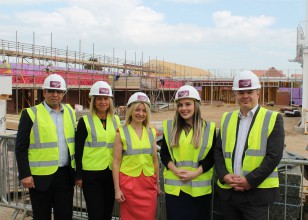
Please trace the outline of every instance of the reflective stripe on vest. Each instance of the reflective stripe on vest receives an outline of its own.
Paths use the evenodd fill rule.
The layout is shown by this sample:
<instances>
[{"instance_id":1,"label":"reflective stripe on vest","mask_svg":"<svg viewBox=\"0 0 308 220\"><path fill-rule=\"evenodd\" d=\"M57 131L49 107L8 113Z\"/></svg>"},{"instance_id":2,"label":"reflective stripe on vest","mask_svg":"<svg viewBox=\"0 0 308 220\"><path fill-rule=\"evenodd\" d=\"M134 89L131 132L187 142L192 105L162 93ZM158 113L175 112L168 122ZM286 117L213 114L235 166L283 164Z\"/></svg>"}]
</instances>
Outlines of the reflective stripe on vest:
<instances>
[{"instance_id":1,"label":"reflective stripe on vest","mask_svg":"<svg viewBox=\"0 0 308 220\"><path fill-rule=\"evenodd\" d=\"M269 178L278 178L278 170L274 170L268 177ZM252 171L243 171L243 175L246 175Z\"/></svg>"},{"instance_id":2,"label":"reflective stripe on vest","mask_svg":"<svg viewBox=\"0 0 308 220\"><path fill-rule=\"evenodd\" d=\"M130 125L125 125L119 128L120 137L123 145L122 160L120 170L124 174L132 177L136 177L140 176L141 172L146 176L150 176L154 175L154 171L153 156L155 144L155 138L156 132L154 128L146 129L143 125L142 132L142 136L141 140Z\"/></svg>"},{"instance_id":3,"label":"reflective stripe on vest","mask_svg":"<svg viewBox=\"0 0 308 220\"><path fill-rule=\"evenodd\" d=\"M171 138L172 124L174 123L172 123L173 121L172 120L168 120L167 123L168 139L169 146L170 146ZM175 159L173 153L173 149L172 147L168 147L169 149L171 158L174 163L175 161Z\"/></svg>"},{"instance_id":4,"label":"reflective stripe on vest","mask_svg":"<svg viewBox=\"0 0 308 220\"><path fill-rule=\"evenodd\" d=\"M72 119L72 124L75 125L75 118L74 120L72 109L65 105L65 104L61 105L64 106L68 111L70 115L71 121Z\"/></svg>"},{"instance_id":5,"label":"reflective stripe on vest","mask_svg":"<svg viewBox=\"0 0 308 220\"><path fill-rule=\"evenodd\" d=\"M37 118L37 110L36 106L34 106L30 108L33 112L35 116L35 120L33 122L33 131L35 142L34 144L30 144L29 147L29 149L33 149L50 148L56 148L58 147L58 143L57 142L41 143L39 135L38 123Z\"/></svg>"},{"instance_id":6,"label":"reflective stripe on vest","mask_svg":"<svg viewBox=\"0 0 308 220\"><path fill-rule=\"evenodd\" d=\"M42 143L40 142L39 133L38 124L37 120L34 120L33 125L33 130L35 141L35 143L34 144L30 144L29 147L31 149L52 148L57 147L58 143L56 142ZM64 106L69 111L73 125L74 123L74 119L72 111L67 106L63 105L61 106ZM34 106L30 108L33 112L35 116L35 119L37 116L37 110L36 106ZM66 139L68 143L74 143L75 139L73 138L68 138Z\"/></svg>"},{"instance_id":7,"label":"reflective stripe on vest","mask_svg":"<svg viewBox=\"0 0 308 220\"><path fill-rule=\"evenodd\" d=\"M100 142L97 141L97 135L96 130L94 124L93 118L89 115L87 115L87 117L91 130L92 141L90 142L86 141L85 144L86 147L106 147L106 141ZM115 117L112 117L112 120L115 131L117 128L117 122ZM109 148L113 148L113 143L108 143L107 146Z\"/></svg>"},{"instance_id":8,"label":"reflective stripe on vest","mask_svg":"<svg viewBox=\"0 0 308 220\"><path fill-rule=\"evenodd\" d=\"M271 111L267 111L263 122L261 133L261 146L259 150L256 150L248 149L245 151L246 155L251 156L265 156L266 152L267 142L267 131L271 117L271 116L273 112ZM223 153L225 158L231 158L231 152L226 152L226 135L223 135L222 140ZM226 134L228 125L232 114L232 112L231 112L229 113L228 113L223 124L223 130L224 134Z\"/></svg>"},{"instance_id":9,"label":"reflective stripe on vest","mask_svg":"<svg viewBox=\"0 0 308 220\"><path fill-rule=\"evenodd\" d=\"M133 149L132 147L132 143L128 128L127 126L123 126L123 129L126 140L127 148L126 150L123 150L123 156L127 155L131 155L148 154L153 155L154 141L154 137L152 132L149 128L148 135L151 146L151 148L147 149Z\"/></svg>"},{"instance_id":10,"label":"reflective stripe on vest","mask_svg":"<svg viewBox=\"0 0 308 220\"><path fill-rule=\"evenodd\" d=\"M266 155L267 141L267 132L272 114L273 114L273 112L268 110L265 115L265 116L262 127L261 134L261 146L259 150L248 149L245 151L245 155L250 156L256 156L256 157L260 156L264 157ZM278 174L277 170L275 171L274 171L267 177L270 178L278 178ZM243 175L245 175L252 171L249 171L243 170Z\"/></svg>"},{"instance_id":11,"label":"reflective stripe on vest","mask_svg":"<svg viewBox=\"0 0 308 220\"><path fill-rule=\"evenodd\" d=\"M76 121L75 117L74 119L74 114L72 109L67 106L66 104L62 104L63 107L67 109L70 115L71 120L74 127L75 127ZM71 137L73 138L66 138L67 144L71 144L71 143L75 144L75 137ZM71 161L74 161L75 159L75 153L71 155L70 154ZM74 166L72 166L74 169L75 164Z\"/></svg>"},{"instance_id":12,"label":"reflective stripe on vest","mask_svg":"<svg viewBox=\"0 0 308 220\"><path fill-rule=\"evenodd\" d=\"M67 106L68 105L63 104L62 106L64 106L68 111L70 115L71 121L72 119L72 123L75 127L75 122L74 115L72 109ZM74 143L75 142L75 138L68 138L66 139L68 144L70 143ZM71 156L71 161L75 160L75 154L74 154L72 155Z\"/></svg>"},{"instance_id":13,"label":"reflective stripe on vest","mask_svg":"<svg viewBox=\"0 0 308 220\"><path fill-rule=\"evenodd\" d=\"M58 161L57 160L55 161L43 161L33 162L29 162L30 167L43 167L52 166L56 166L58 165Z\"/></svg>"},{"instance_id":14,"label":"reflective stripe on vest","mask_svg":"<svg viewBox=\"0 0 308 220\"><path fill-rule=\"evenodd\" d=\"M198 157L198 161L200 161L206 149L208 143L208 139L210 131L210 126L206 126L205 130L204 128L203 137L205 139L203 139L200 151ZM175 164L178 167L187 167L198 168L199 165L198 162L190 161L176 161ZM169 147L170 145L170 138L169 140ZM171 130L167 132L170 133L171 133Z\"/></svg>"},{"instance_id":15,"label":"reflective stripe on vest","mask_svg":"<svg viewBox=\"0 0 308 220\"><path fill-rule=\"evenodd\" d=\"M114 139L116 134L116 130L120 122L118 116L114 115L107 114L106 120L107 122L105 130L103 124L97 115L93 114L94 115L84 115L83 118L87 132L87 136L85 140L83 153L82 160L82 170L93 171L105 170L108 166L110 170L112 170L113 154Z\"/></svg>"},{"instance_id":16,"label":"reflective stripe on vest","mask_svg":"<svg viewBox=\"0 0 308 220\"><path fill-rule=\"evenodd\" d=\"M48 140L58 140L57 136L50 136L42 135L42 140L40 134L40 130L43 129L41 132L49 132L44 130L48 129L45 123L41 123L47 120L44 117L48 116L47 121L48 122L52 123L51 128L52 130L56 129L51 117L43 104L39 104L28 109L27 110L30 117L33 123L30 135L30 141L28 154L29 158L29 164L31 171L32 175L48 175L53 173L57 170L58 164L58 141L48 142ZM71 108L70 108L64 104L62 104L64 112L63 113L63 126L70 128L70 125L72 130L64 130L65 139L70 155L71 165L74 169L75 165L74 142L75 144L74 135L74 130L75 120L74 115ZM46 156L39 156L43 153ZM41 128L41 125L46 127ZM39 117L37 116L39 111ZM50 135L54 135L53 133Z\"/></svg>"},{"instance_id":17,"label":"reflective stripe on vest","mask_svg":"<svg viewBox=\"0 0 308 220\"><path fill-rule=\"evenodd\" d=\"M207 180L195 181L191 181L184 183L179 180L177 180L167 179L163 182L168 185L179 186L183 186L198 187L211 186L211 184L212 180Z\"/></svg>"},{"instance_id":18,"label":"reflective stripe on vest","mask_svg":"<svg viewBox=\"0 0 308 220\"><path fill-rule=\"evenodd\" d=\"M247 136L248 149L244 153L242 171L242 175L246 175L253 170L257 168L264 158L266 154L267 146L267 141L268 137L272 131L275 122L275 118L278 113L275 113L262 107L261 106L258 112ZM234 130L233 129L238 125L236 125L238 118L238 110L236 111L227 113L222 123L222 132L221 136L222 140L222 147L223 153L225 160L226 167L229 173L233 173L232 153L235 147L237 135L236 132L226 133ZM278 187L279 184L277 167L257 188L265 188ZM218 179L218 185L222 188L232 188L227 184L222 184ZM249 145L250 141L254 141L254 145ZM250 133L252 130L253 134L258 134L251 136ZM228 138L228 144L227 141L227 135L229 135ZM235 124L230 125L230 123L234 123ZM225 152L230 151L232 152Z\"/></svg>"},{"instance_id":19,"label":"reflective stripe on vest","mask_svg":"<svg viewBox=\"0 0 308 220\"><path fill-rule=\"evenodd\" d=\"M230 152L226 152L225 150L226 144L226 135L223 135L222 138L222 147L224 158L230 158L231 160L231 156L232 156ZM232 115L232 112L228 113L224 121L223 126L223 134L226 134L227 130L227 127L229 123L230 119Z\"/></svg>"},{"instance_id":20,"label":"reflective stripe on vest","mask_svg":"<svg viewBox=\"0 0 308 220\"><path fill-rule=\"evenodd\" d=\"M192 148L194 152L191 156L184 154L182 160L181 154L182 150L181 149L185 150L186 145L181 145L177 147L171 147L171 136L173 128L173 120L167 120L163 122L164 132L165 137L169 152L173 162L175 166L181 169L189 170L194 171L200 166L199 161L206 157L207 154L212 146L212 144L215 128L215 123L206 122L208 123L203 122L202 127L202 132L200 136L202 137L202 141L199 148L195 148L191 142L191 134L184 137L182 132L180 138L180 139L185 138L185 143L191 145ZM208 194L212 192L212 183L213 167L206 172L199 175L199 176L188 182L184 183L180 181L178 176L175 175L172 171L165 168L164 173L164 184L165 192L172 195L178 196L181 190L182 191L194 197Z\"/></svg>"}]
</instances>

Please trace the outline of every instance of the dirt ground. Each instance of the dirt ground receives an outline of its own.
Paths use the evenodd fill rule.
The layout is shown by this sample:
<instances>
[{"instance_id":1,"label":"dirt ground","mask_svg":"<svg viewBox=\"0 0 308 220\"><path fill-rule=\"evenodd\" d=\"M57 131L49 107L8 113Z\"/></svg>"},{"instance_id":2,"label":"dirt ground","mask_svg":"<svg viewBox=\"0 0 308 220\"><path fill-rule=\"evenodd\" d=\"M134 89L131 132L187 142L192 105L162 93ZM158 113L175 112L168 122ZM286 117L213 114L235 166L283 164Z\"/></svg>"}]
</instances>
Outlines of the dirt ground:
<instances>
[{"instance_id":1,"label":"dirt ground","mask_svg":"<svg viewBox=\"0 0 308 220\"><path fill-rule=\"evenodd\" d=\"M308 145L308 135L301 134L294 131L294 127L298 126L301 121L301 117L285 117L283 112L282 114L284 122L285 132L286 137L285 138L286 149L285 150L289 152L308 159L308 151L305 149ZM215 122L217 127L219 127L222 114L226 112L232 111L238 108L238 106L225 104L223 105L218 104L213 106L209 105L202 105L202 116L205 120ZM159 125L162 120L168 119L172 119L174 116L174 110L170 110L168 111L163 111L152 114L152 120L155 126ZM279 111L284 106L273 106L271 107L266 107L269 109ZM170 109L174 108L171 105Z\"/></svg>"},{"instance_id":2,"label":"dirt ground","mask_svg":"<svg viewBox=\"0 0 308 220\"><path fill-rule=\"evenodd\" d=\"M308 151L305 149L308 145L308 135L300 134L294 131L294 127L298 125L301 120L301 117L285 117L283 113L285 132L286 136L285 140L286 148L285 150L296 155L300 157L308 158ZM225 104L223 105L217 104L212 105L214 106L208 105L202 105L202 115L205 120L215 122L217 127L219 126L221 117L224 112L234 110L238 108L238 106ZM171 119L174 117L174 113L173 106L170 106L169 110L166 110L158 112L152 113L152 118L153 124L157 127L161 126L161 121L167 119ZM5 208L0 206L0 220L8 220L13 213L13 209ZM274 106L272 107L267 107L273 110L279 110L283 106ZM19 217L15 219L20 219ZM30 217L26 219L31 219Z\"/></svg>"}]
</instances>

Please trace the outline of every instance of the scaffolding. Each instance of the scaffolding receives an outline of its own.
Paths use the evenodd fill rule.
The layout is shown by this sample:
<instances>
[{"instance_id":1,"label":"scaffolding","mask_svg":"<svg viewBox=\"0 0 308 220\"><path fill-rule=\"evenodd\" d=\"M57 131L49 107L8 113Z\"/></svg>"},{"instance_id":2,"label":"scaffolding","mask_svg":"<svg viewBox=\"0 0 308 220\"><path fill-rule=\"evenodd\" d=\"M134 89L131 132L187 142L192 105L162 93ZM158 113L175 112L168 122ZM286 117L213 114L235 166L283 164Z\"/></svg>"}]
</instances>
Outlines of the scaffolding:
<instances>
[{"instance_id":1,"label":"scaffolding","mask_svg":"<svg viewBox=\"0 0 308 220\"><path fill-rule=\"evenodd\" d=\"M170 103L173 103L175 94L178 88L183 85L188 84L196 87L200 94L202 101L211 105L215 102L219 102L235 104L234 95L232 91L232 86L233 76L240 71L235 69L225 70L214 69L205 71L194 67L190 68L179 64L174 64L164 61L153 60L149 59L146 63L123 59L102 55L73 51L66 49L61 49L31 44L22 43L15 41L0 40L0 52L3 62L0 67L0 75L7 75L12 76L12 81L13 89L12 100L8 102L8 112L18 114L23 108L32 106L42 101L43 97L41 87L46 76L52 73L56 73L62 76L65 80L69 89L68 93L65 97L65 102L73 106L76 104L81 105L87 108L90 102L88 94L91 87L96 81L102 80L108 82L113 87L115 106L122 106L126 104L129 97L136 91L142 91L148 94L153 105L153 110L157 111L169 108ZM277 98L279 88L283 87L290 88L290 95L292 100L292 89L301 87L302 79L302 74L297 77L292 75L288 70L287 76L273 67L269 69L260 71L264 74L260 77L261 87L260 103L264 105L269 102L275 102ZM291 73L301 73L301 70L295 70Z\"/></svg>"},{"instance_id":2,"label":"scaffolding","mask_svg":"<svg viewBox=\"0 0 308 220\"><path fill-rule=\"evenodd\" d=\"M77 104L88 106L89 103L88 92L91 86L97 81L102 80L107 82L112 86L116 102L115 105L125 105L130 95L136 91L144 91L157 97L159 97L163 94L162 87L159 83L156 76L164 77L166 75L170 75L171 69L167 67L163 68L159 65L156 66L151 60L146 63L111 57L74 51L60 49L56 48L37 45L4 40L1 40L0 54L4 63L10 66L1 65L0 74L12 76L13 86L14 91L12 97L17 114L23 108L32 106L43 99L40 89L45 77L49 74L56 73L62 76L66 81L69 91L66 96L66 101L72 105ZM165 87L164 90L176 91L177 87ZM159 100L155 99L154 105Z\"/></svg>"}]
</instances>

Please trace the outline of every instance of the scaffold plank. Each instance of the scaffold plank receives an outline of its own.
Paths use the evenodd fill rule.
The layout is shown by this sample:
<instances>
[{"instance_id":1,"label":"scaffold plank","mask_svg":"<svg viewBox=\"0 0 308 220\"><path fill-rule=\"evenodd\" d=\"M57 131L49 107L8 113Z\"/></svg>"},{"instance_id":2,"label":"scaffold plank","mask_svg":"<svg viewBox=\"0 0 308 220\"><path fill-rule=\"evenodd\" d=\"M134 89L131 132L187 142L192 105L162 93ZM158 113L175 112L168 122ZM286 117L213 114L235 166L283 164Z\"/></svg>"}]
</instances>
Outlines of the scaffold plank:
<instances>
[{"instance_id":1,"label":"scaffold plank","mask_svg":"<svg viewBox=\"0 0 308 220\"><path fill-rule=\"evenodd\" d=\"M4 94L0 94L0 100L11 100L10 97L10 95Z\"/></svg>"}]
</instances>

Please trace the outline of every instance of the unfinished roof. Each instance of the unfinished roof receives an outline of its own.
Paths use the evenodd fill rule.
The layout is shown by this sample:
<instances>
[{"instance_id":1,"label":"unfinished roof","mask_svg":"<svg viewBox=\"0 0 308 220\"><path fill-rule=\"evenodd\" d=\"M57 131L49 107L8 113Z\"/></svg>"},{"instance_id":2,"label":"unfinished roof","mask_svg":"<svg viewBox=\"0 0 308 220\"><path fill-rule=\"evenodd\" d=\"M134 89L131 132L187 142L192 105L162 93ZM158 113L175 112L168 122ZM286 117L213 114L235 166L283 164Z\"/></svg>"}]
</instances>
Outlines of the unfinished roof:
<instances>
[{"instance_id":1,"label":"unfinished roof","mask_svg":"<svg viewBox=\"0 0 308 220\"><path fill-rule=\"evenodd\" d=\"M154 67L160 71L158 71L159 73L158 74L165 77L185 77L189 78L194 77L198 77L211 76L211 75L209 71L194 67L178 64L165 61L157 60L150 60L150 61L144 64L144 66L147 66Z\"/></svg>"},{"instance_id":2,"label":"unfinished roof","mask_svg":"<svg viewBox=\"0 0 308 220\"><path fill-rule=\"evenodd\" d=\"M252 72L256 74L259 77L285 77L285 75L282 70L278 70L274 67L272 67L267 70L252 70Z\"/></svg>"}]
</instances>

